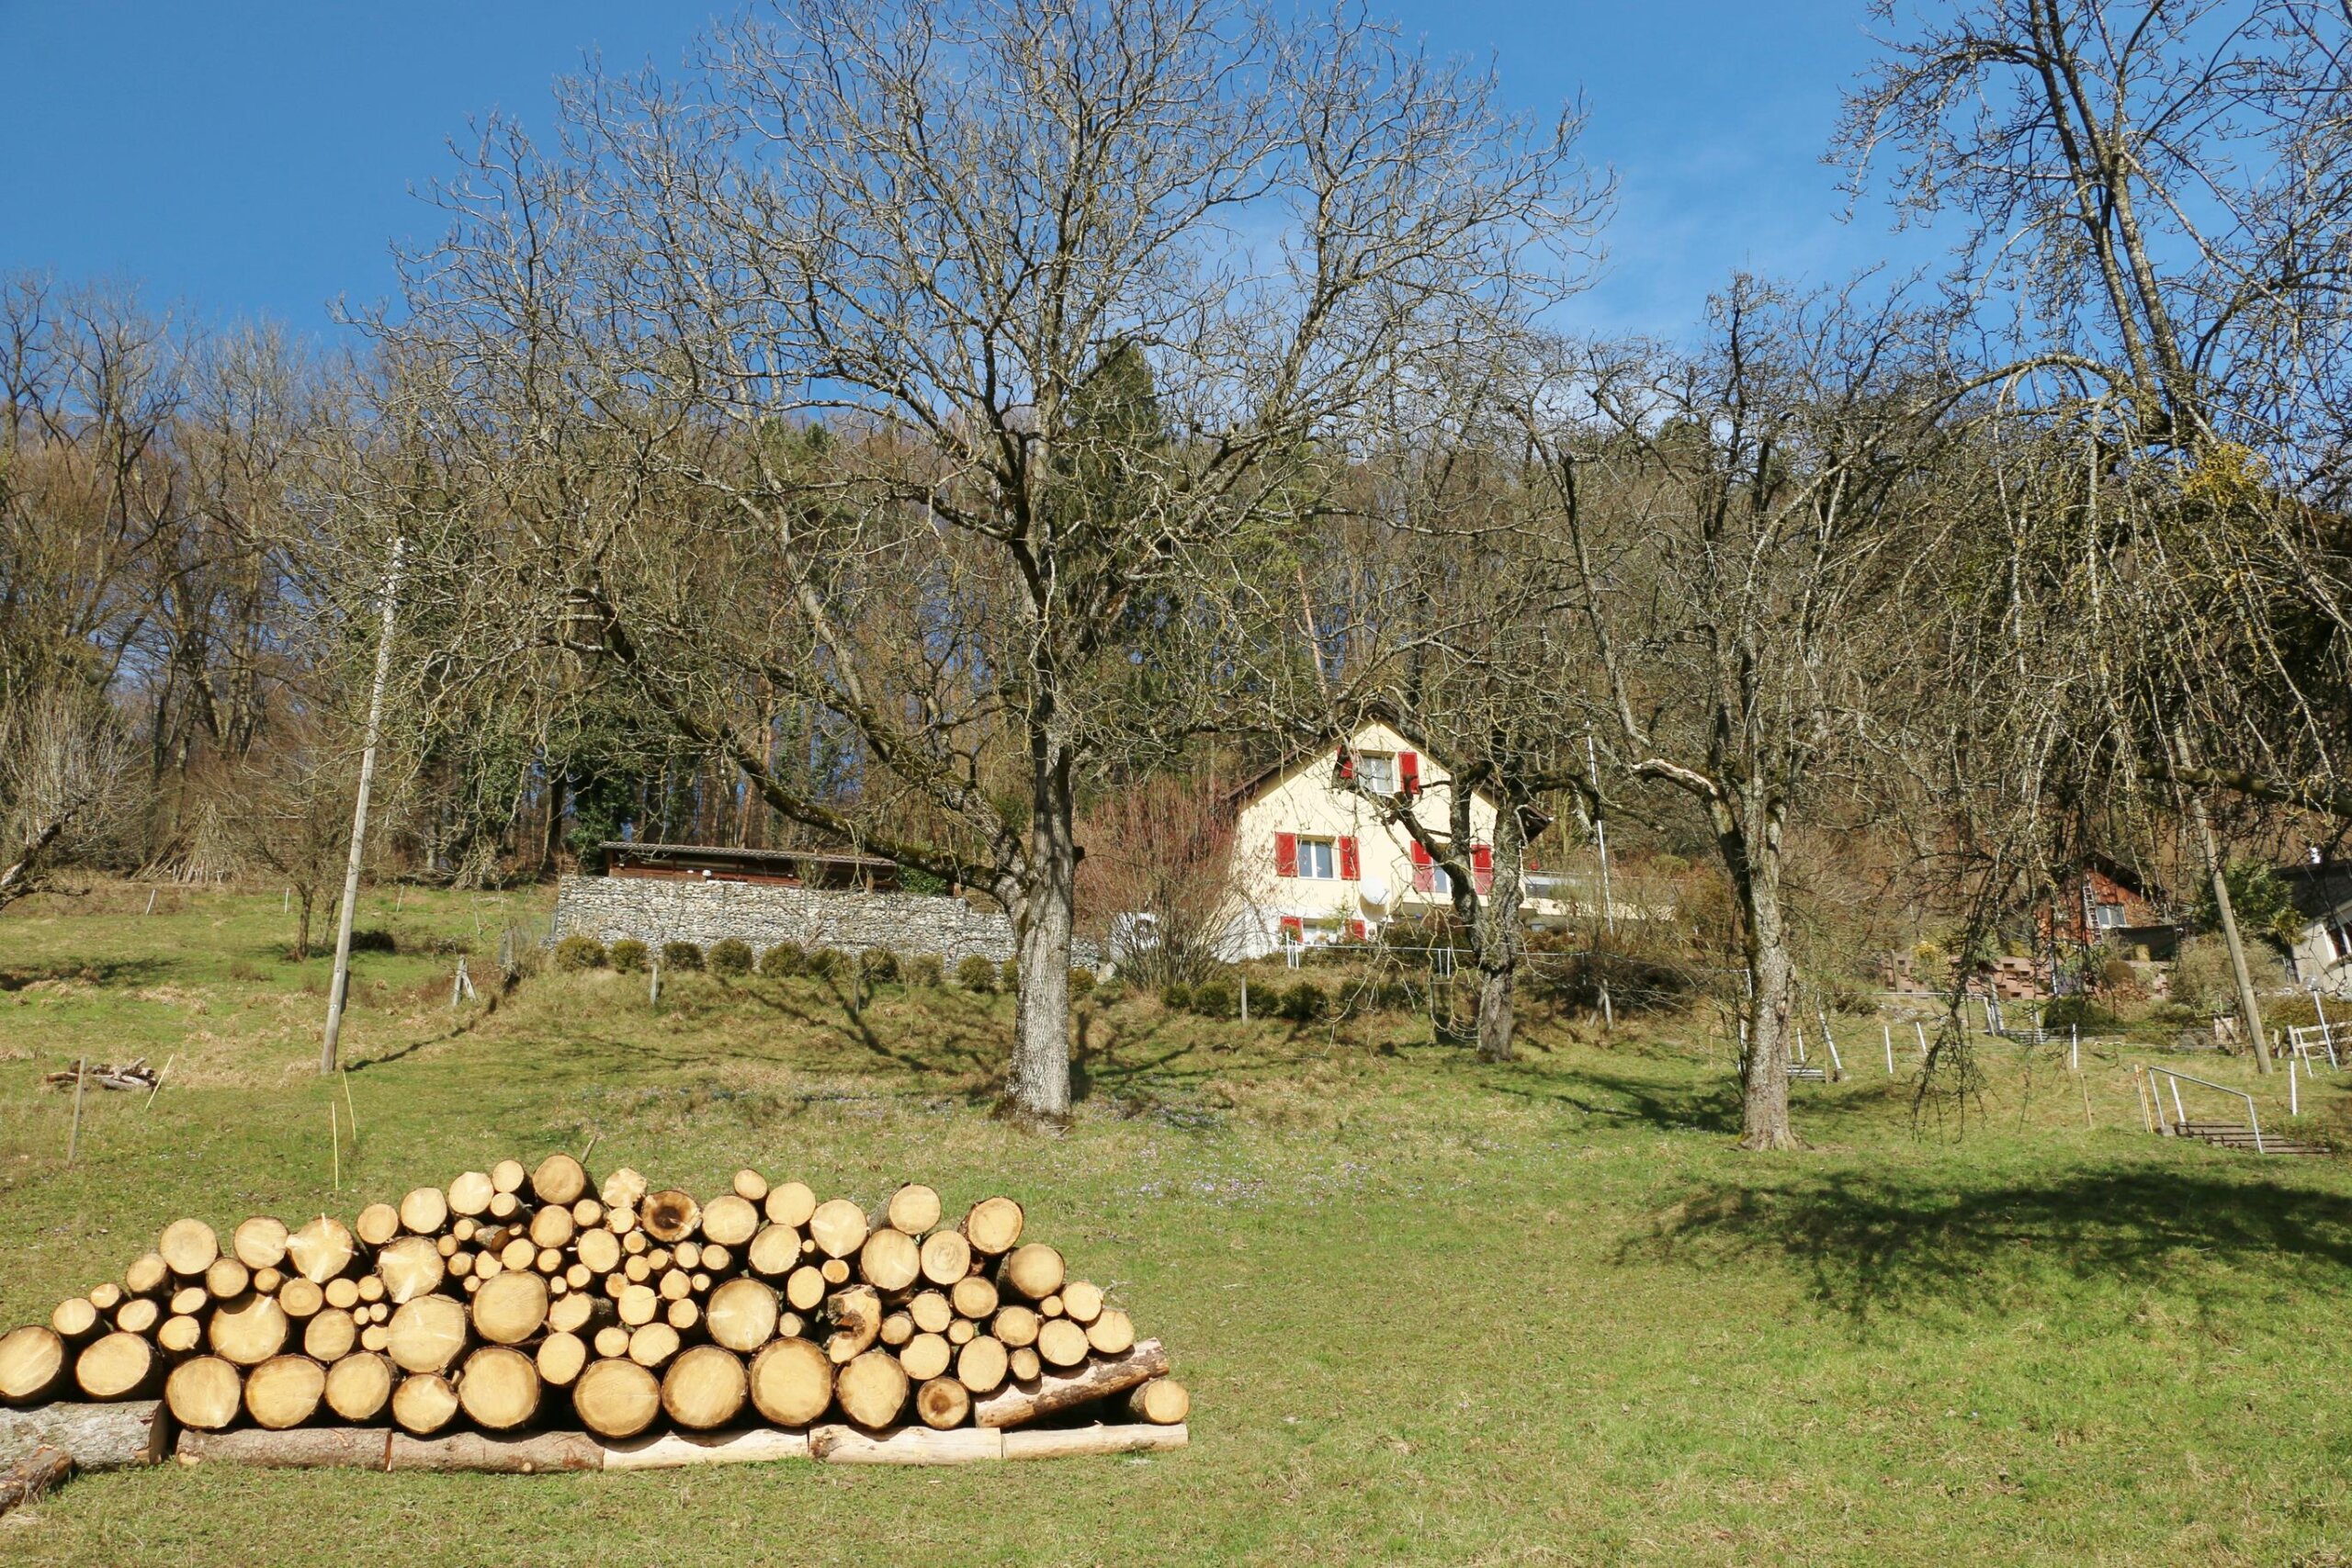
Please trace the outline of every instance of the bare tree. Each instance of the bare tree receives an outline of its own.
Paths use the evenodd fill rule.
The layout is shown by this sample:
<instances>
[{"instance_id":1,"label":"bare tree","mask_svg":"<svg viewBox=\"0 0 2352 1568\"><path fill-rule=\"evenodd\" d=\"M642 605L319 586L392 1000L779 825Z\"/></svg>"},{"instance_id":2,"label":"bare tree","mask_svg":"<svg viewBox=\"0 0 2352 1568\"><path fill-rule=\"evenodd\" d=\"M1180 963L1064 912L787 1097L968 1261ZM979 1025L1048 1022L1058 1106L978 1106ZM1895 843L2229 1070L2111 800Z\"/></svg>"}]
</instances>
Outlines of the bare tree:
<instances>
[{"instance_id":1,"label":"bare tree","mask_svg":"<svg viewBox=\"0 0 2352 1568\"><path fill-rule=\"evenodd\" d=\"M52 886L56 873L101 845L122 826L134 756L117 716L99 696L85 690L53 686L36 692L11 691L0 699L0 908Z\"/></svg>"}]
</instances>

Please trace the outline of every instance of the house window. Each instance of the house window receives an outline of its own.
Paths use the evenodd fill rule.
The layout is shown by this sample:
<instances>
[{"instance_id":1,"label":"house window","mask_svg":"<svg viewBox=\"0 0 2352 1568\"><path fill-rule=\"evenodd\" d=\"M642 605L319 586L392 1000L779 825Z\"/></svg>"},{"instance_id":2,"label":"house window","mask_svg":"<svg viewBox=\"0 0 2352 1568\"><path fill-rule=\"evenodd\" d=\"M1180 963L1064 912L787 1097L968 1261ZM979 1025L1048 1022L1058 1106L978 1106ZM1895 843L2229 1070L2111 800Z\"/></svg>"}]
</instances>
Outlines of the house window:
<instances>
[{"instance_id":1,"label":"house window","mask_svg":"<svg viewBox=\"0 0 2352 1568\"><path fill-rule=\"evenodd\" d=\"M1303 878L1329 880L1335 878L1335 840L1302 838L1298 841L1298 875Z\"/></svg>"},{"instance_id":2,"label":"house window","mask_svg":"<svg viewBox=\"0 0 2352 1568\"><path fill-rule=\"evenodd\" d=\"M2338 961L2352 957L2352 930L2348 930L2340 915L2330 915L2326 928L2332 956Z\"/></svg>"},{"instance_id":3,"label":"house window","mask_svg":"<svg viewBox=\"0 0 2352 1568\"><path fill-rule=\"evenodd\" d=\"M2126 927L2127 922L2125 907L2121 904L2098 903L2094 906L2093 918L2094 926L2101 931Z\"/></svg>"},{"instance_id":4,"label":"house window","mask_svg":"<svg viewBox=\"0 0 2352 1568\"><path fill-rule=\"evenodd\" d=\"M1365 792L1379 795L1392 795L1396 793L1396 758L1391 753L1364 752L1357 754L1355 778L1360 787Z\"/></svg>"}]
</instances>

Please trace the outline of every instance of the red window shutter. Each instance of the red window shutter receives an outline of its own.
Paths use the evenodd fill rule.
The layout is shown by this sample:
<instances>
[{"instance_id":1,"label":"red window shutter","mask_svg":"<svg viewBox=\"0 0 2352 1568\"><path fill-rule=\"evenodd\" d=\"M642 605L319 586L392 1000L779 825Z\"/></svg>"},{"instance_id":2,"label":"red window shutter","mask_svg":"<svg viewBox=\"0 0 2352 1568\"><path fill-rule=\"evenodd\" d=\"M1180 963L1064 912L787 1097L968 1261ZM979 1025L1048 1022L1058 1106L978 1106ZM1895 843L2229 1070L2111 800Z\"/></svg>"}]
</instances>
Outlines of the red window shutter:
<instances>
[{"instance_id":1,"label":"red window shutter","mask_svg":"<svg viewBox=\"0 0 2352 1568\"><path fill-rule=\"evenodd\" d=\"M1485 844L1473 844L1472 849L1472 862L1473 882L1476 891L1481 895L1490 893L1494 883L1492 848Z\"/></svg>"},{"instance_id":2,"label":"red window shutter","mask_svg":"<svg viewBox=\"0 0 2352 1568\"><path fill-rule=\"evenodd\" d=\"M1410 854L1413 870L1413 884L1416 891L1427 893L1434 890L1434 867L1429 852L1417 840L1410 845Z\"/></svg>"},{"instance_id":3,"label":"red window shutter","mask_svg":"<svg viewBox=\"0 0 2352 1568\"><path fill-rule=\"evenodd\" d=\"M1278 832L1275 836L1275 869L1279 877L1295 877L1298 874L1298 842L1296 833Z\"/></svg>"},{"instance_id":4,"label":"red window shutter","mask_svg":"<svg viewBox=\"0 0 2352 1568\"><path fill-rule=\"evenodd\" d=\"M1348 923L1348 936L1352 941L1361 942L1366 940L1366 922L1361 919L1351 919Z\"/></svg>"},{"instance_id":5,"label":"red window shutter","mask_svg":"<svg viewBox=\"0 0 2352 1568\"><path fill-rule=\"evenodd\" d=\"M1354 775L1355 761L1353 755L1346 746L1342 745L1338 749L1336 760L1336 777L1342 782L1351 781Z\"/></svg>"},{"instance_id":6,"label":"red window shutter","mask_svg":"<svg viewBox=\"0 0 2352 1568\"><path fill-rule=\"evenodd\" d=\"M1284 934L1295 940L1303 940L1303 919L1299 917L1282 917L1279 922L1280 931Z\"/></svg>"},{"instance_id":7,"label":"red window shutter","mask_svg":"<svg viewBox=\"0 0 2352 1568\"><path fill-rule=\"evenodd\" d=\"M1361 874L1358 841L1354 836L1342 836L1339 840L1340 877L1344 880L1358 880Z\"/></svg>"},{"instance_id":8,"label":"red window shutter","mask_svg":"<svg viewBox=\"0 0 2352 1568\"><path fill-rule=\"evenodd\" d=\"M1396 753L1397 775L1400 793L1408 797L1417 794L1419 786L1419 759L1415 751L1404 750Z\"/></svg>"}]
</instances>

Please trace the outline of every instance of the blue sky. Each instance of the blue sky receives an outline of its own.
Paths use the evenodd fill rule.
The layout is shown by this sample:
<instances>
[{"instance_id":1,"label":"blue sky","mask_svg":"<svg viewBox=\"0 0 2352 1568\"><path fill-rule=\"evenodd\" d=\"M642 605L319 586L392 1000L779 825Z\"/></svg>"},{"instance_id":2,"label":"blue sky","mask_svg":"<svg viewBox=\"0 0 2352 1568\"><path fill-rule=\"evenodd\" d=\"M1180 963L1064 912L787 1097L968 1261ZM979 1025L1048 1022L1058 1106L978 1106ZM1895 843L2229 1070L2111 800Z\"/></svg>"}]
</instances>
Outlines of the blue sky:
<instances>
[{"instance_id":1,"label":"blue sky","mask_svg":"<svg viewBox=\"0 0 2352 1568\"><path fill-rule=\"evenodd\" d=\"M0 52L10 88L0 96L0 267L137 280L155 304L177 302L208 318L266 313L306 332L324 332L336 297L370 301L391 291L390 242L428 238L440 225L412 190L448 170L447 141L492 107L545 125L550 79L599 51L610 65L673 64L713 6L581 0L402 0L398 4L107 3L103 0L0 0ZM1646 5L1570 0L1374 0L1438 52L1495 61L1510 100L1541 110L1580 94L1590 112L1586 151L1622 182L1604 277L1568 314L1588 330L1677 333L1736 268L1824 283L1890 258L1905 267L1935 258L1920 237L1892 234L1883 208L1841 224L1836 172L1820 163L1842 87L1871 58L1861 0L1652 0Z\"/></svg>"}]
</instances>

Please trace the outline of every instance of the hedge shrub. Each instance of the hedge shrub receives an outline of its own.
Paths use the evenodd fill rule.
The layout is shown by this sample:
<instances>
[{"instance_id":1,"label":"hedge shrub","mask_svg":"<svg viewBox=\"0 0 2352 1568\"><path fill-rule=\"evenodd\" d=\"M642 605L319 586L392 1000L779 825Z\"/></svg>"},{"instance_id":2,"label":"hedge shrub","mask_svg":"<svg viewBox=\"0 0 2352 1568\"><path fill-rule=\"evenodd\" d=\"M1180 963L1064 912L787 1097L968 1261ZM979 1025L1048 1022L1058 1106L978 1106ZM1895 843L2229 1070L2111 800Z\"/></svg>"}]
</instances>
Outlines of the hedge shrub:
<instances>
[{"instance_id":1,"label":"hedge shrub","mask_svg":"<svg viewBox=\"0 0 2352 1568\"><path fill-rule=\"evenodd\" d=\"M789 942L782 942L769 947L762 955L759 964L759 974L764 977L780 978L797 976L805 972L807 965L807 953L799 944Z\"/></svg>"},{"instance_id":2,"label":"hedge shrub","mask_svg":"<svg viewBox=\"0 0 2352 1568\"><path fill-rule=\"evenodd\" d=\"M586 935L573 935L563 938L555 945L554 957L558 969L567 973L576 973L604 967L607 961L606 949L601 941Z\"/></svg>"},{"instance_id":3,"label":"hedge shrub","mask_svg":"<svg viewBox=\"0 0 2352 1568\"><path fill-rule=\"evenodd\" d=\"M965 990L982 993L994 991L998 967L983 957L976 954L967 956L959 962L955 972L956 985Z\"/></svg>"},{"instance_id":4,"label":"hedge shrub","mask_svg":"<svg viewBox=\"0 0 2352 1568\"><path fill-rule=\"evenodd\" d=\"M692 942L675 941L663 943L661 951L662 964L664 968L679 971L701 971L705 966L705 955L702 948Z\"/></svg>"},{"instance_id":5,"label":"hedge shrub","mask_svg":"<svg viewBox=\"0 0 2352 1568\"><path fill-rule=\"evenodd\" d=\"M741 939L729 938L713 944L707 954L708 966L715 973L725 976L738 976L752 973L754 961L753 950Z\"/></svg>"},{"instance_id":6,"label":"hedge shrub","mask_svg":"<svg viewBox=\"0 0 2352 1568\"><path fill-rule=\"evenodd\" d=\"M624 973L642 973L647 969L649 962L649 951L645 943L638 940L625 938L612 943L607 951L608 961L615 970Z\"/></svg>"}]
</instances>

